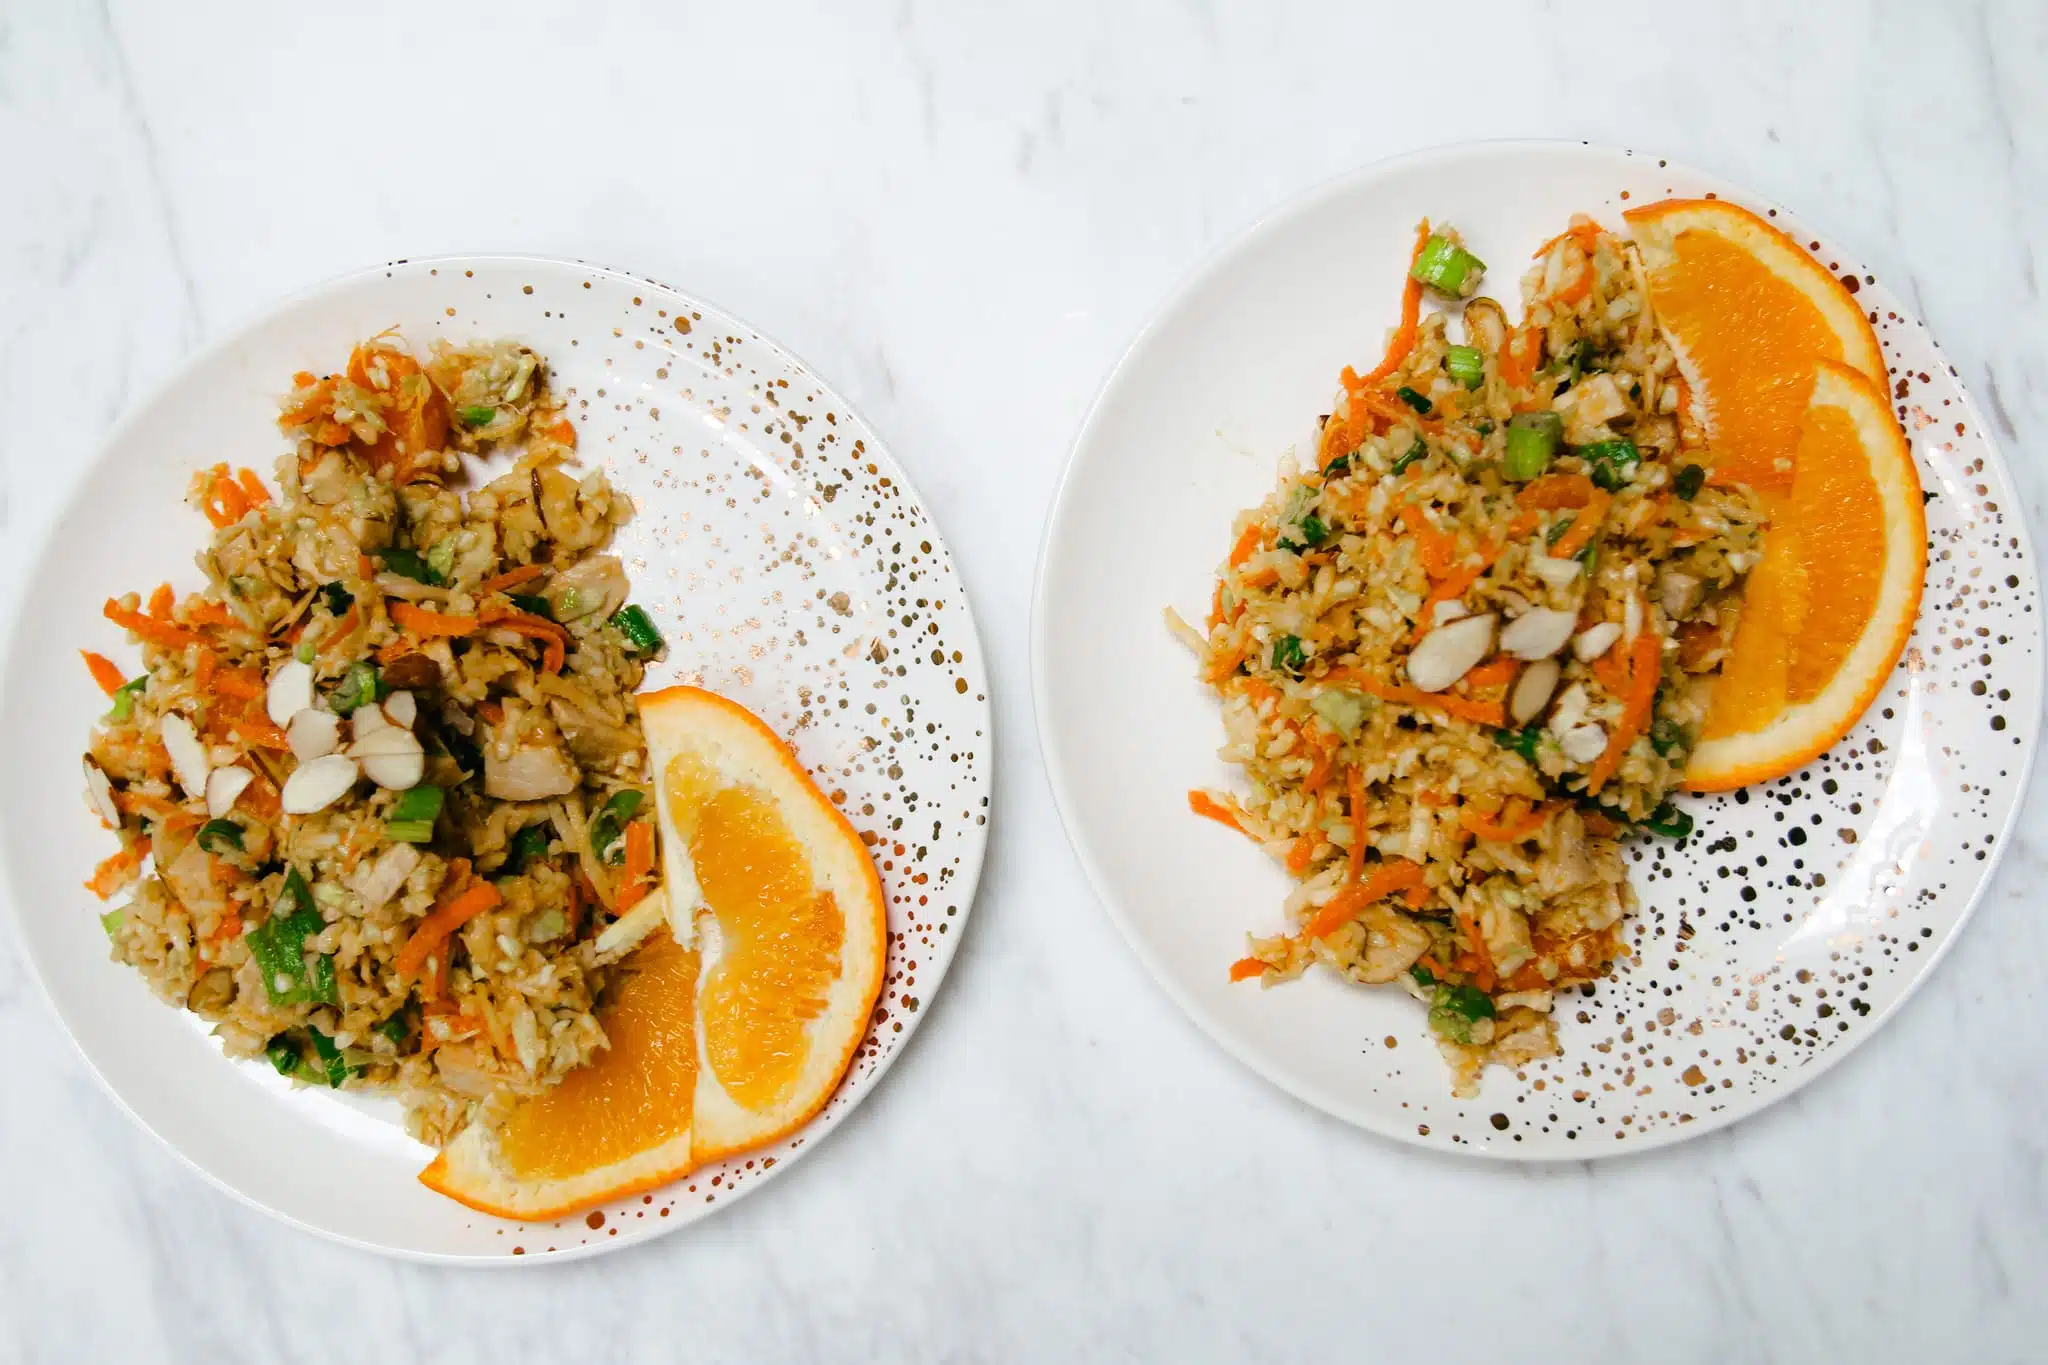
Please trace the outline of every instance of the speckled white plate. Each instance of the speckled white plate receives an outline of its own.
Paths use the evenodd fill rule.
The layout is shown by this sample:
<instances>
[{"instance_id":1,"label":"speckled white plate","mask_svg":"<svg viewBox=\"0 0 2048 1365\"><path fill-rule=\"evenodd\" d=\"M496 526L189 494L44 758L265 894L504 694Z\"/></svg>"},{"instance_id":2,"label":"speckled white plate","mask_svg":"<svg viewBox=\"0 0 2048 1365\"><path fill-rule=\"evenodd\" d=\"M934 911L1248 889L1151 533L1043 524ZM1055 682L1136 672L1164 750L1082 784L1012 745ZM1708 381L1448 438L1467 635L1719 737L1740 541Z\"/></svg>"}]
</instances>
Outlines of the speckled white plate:
<instances>
[{"instance_id":1,"label":"speckled white plate","mask_svg":"<svg viewBox=\"0 0 2048 1365\"><path fill-rule=\"evenodd\" d=\"M2017 496L1979 416L1921 325L1848 254L1781 211L1715 178L1639 154L1566 143L1490 143L1412 154L1323 187L1263 220L1200 270L1125 353L1084 423L1046 530L1035 610L1034 676L1041 741L1068 833L1104 904L1167 992L1222 1046L1300 1099L1363 1127L1412 1142L1506 1157L1580 1157L1644 1149L1723 1126L1798 1088L1867 1038L1939 959L1982 892L2009 831L2034 748L2043 668L2036 579ZM1635 957L1613 980L1560 1002L1562 1056L1514 1073L1490 1070L1478 1100L1455 1100L1417 1004L1396 990L1353 987L1322 971L1268 991L1226 980L1249 931L1276 932L1288 877L1249 843L1187 813L1188 788L1232 785L1215 702L1159 619L1165 604L1202 619L1235 514L1266 496L1282 452L1309 449L1342 365L1376 357L1392 320L1417 218L1454 223L1492 268L1486 291L1515 309L1529 253L1581 210L1618 229L1627 205L1712 193L1754 207L1810 247L1870 308L1928 496L1930 563L1921 620L1904 661L1859 728L1801 773L1745 792L1681 800L1700 822L1684 845L1635 842L1632 875L1644 907L1631 923Z\"/></svg>"},{"instance_id":2,"label":"speckled white plate","mask_svg":"<svg viewBox=\"0 0 2048 1365\"><path fill-rule=\"evenodd\" d=\"M663 285L593 266L534 258L493 256L396 263L351 276L294 299L202 353L114 432L36 561L5 667L0 751L0 850L28 954L79 1049L122 1106L218 1185L283 1219L349 1243L417 1258L476 1261L583 1254L636 1241L705 1216L785 1170L874 1088L941 981L970 908L984 850L992 747L985 673L964 589L932 520L870 428L802 363L734 318ZM162 581L196 588L193 560L209 529L182 501L191 469L224 459L265 470L285 448L275 429L276 397L296 369L333 370L355 340L395 325L420 349L436 338L518 337L546 355L578 429L581 460L600 464L633 498L637 513L618 538L635 590L669 638L669 657L647 683L693 682L737 698L784 735L870 843L889 899L890 963L869 1034L840 1090L816 1119L785 1142L698 1172L672 1187L559 1221L522 1225L474 1213L416 1184L429 1152L403 1135L392 1103L290 1086L261 1064L225 1061L200 1020L159 1004L132 970L113 964L82 878L113 846L74 793L87 728L105 704L77 660L81 647L136 658L99 610L106 596Z\"/></svg>"}]
</instances>

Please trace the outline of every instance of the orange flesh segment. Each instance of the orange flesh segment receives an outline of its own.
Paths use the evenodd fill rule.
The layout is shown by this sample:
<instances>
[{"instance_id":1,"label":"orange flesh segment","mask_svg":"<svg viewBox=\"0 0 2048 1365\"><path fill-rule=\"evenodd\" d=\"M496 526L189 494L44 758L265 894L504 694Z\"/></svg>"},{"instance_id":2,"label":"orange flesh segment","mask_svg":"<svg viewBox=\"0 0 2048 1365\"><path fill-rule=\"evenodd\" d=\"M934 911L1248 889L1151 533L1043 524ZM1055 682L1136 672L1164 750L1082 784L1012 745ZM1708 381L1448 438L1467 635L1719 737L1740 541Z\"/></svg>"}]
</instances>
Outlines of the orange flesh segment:
<instances>
[{"instance_id":1,"label":"orange flesh segment","mask_svg":"<svg viewBox=\"0 0 2048 1365\"><path fill-rule=\"evenodd\" d=\"M1666 328L1680 340L1710 405L1710 436L1716 472L1763 490L1784 490L1792 483L1792 470L1777 464L1794 456L1811 390L1815 356L1843 359L1843 347L1821 310L1797 288L1779 277L1742 246L1714 233L1696 230L1677 233L1672 246L1677 261L1653 277L1653 300Z\"/></svg>"},{"instance_id":2,"label":"orange flesh segment","mask_svg":"<svg viewBox=\"0 0 2048 1365\"><path fill-rule=\"evenodd\" d=\"M1788 705L1811 701L1827 686L1858 641L1876 608L1887 550L1883 503L1852 417L1840 407L1816 406L1805 415L1796 457L1798 477L1790 493L1773 500L1763 557L1750 577L1731 653L1717 686L1702 738L1749 732L1770 724Z\"/></svg>"},{"instance_id":3,"label":"orange flesh segment","mask_svg":"<svg viewBox=\"0 0 2048 1365\"><path fill-rule=\"evenodd\" d=\"M784 1099L801 1076L809 1048L807 1024L825 1011L845 943L845 918L830 891L813 892L811 860L768 795L748 785L721 785L717 774L697 756L684 752L671 760L664 778L673 825L688 847L703 902L718 924L722 950L704 983L699 1004L705 1055L719 1084L734 1101L747 1109L762 1110Z\"/></svg>"},{"instance_id":4,"label":"orange flesh segment","mask_svg":"<svg viewBox=\"0 0 2048 1365\"><path fill-rule=\"evenodd\" d=\"M681 948L667 932L657 932L627 961L630 974L617 987L601 1019L611 1045L589 1065L568 1073L557 1086L519 1105L504 1125L499 1144L505 1163L519 1179L560 1179L621 1162L690 1132L698 1067L692 1008L699 968L698 953Z\"/></svg>"}]
</instances>

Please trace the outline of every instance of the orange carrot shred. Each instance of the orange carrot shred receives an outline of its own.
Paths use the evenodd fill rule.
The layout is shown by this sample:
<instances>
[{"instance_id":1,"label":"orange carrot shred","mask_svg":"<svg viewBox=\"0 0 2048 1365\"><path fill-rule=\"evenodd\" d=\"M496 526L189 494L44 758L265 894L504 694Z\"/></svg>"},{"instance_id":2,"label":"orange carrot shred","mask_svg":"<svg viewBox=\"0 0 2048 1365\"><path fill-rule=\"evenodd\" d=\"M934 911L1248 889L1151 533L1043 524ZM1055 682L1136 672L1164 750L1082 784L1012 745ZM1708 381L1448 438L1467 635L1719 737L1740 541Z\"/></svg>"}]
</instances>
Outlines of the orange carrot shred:
<instances>
[{"instance_id":1,"label":"orange carrot shred","mask_svg":"<svg viewBox=\"0 0 2048 1365\"><path fill-rule=\"evenodd\" d=\"M1230 806L1219 802L1205 792L1195 788L1188 792L1189 807L1194 813L1216 821L1240 833L1246 833L1235 812Z\"/></svg>"},{"instance_id":2,"label":"orange carrot shred","mask_svg":"<svg viewBox=\"0 0 2048 1365\"><path fill-rule=\"evenodd\" d=\"M204 639L198 632L181 628L143 613L123 608L116 599L108 599L103 608L103 614L107 619L152 642L170 648L181 648L187 645L204 643Z\"/></svg>"},{"instance_id":3,"label":"orange carrot shred","mask_svg":"<svg viewBox=\"0 0 2048 1365\"><path fill-rule=\"evenodd\" d=\"M1362 770L1354 764L1347 771L1347 793L1349 801L1349 819L1351 826L1351 842L1348 852L1347 878L1350 883L1359 883L1363 870L1366 839L1365 818L1365 800Z\"/></svg>"},{"instance_id":4,"label":"orange carrot shred","mask_svg":"<svg viewBox=\"0 0 2048 1365\"><path fill-rule=\"evenodd\" d=\"M1303 933L1310 938L1327 937L1365 908L1389 896L1421 884L1424 877L1424 867L1407 859L1391 858L1382 861L1369 876L1344 888L1320 909L1304 928Z\"/></svg>"},{"instance_id":5,"label":"orange carrot shred","mask_svg":"<svg viewBox=\"0 0 2048 1365\"><path fill-rule=\"evenodd\" d=\"M1246 957L1234 962L1230 970L1229 979L1233 982L1239 982L1260 976L1268 969L1268 964L1256 957Z\"/></svg>"},{"instance_id":6,"label":"orange carrot shred","mask_svg":"<svg viewBox=\"0 0 2048 1365\"><path fill-rule=\"evenodd\" d=\"M105 656L89 651L79 651L95 682L110 696L117 694L127 681L118 666Z\"/></svg>"},{"instance_id":7,"label":"orange carrot shred","mask_svg":"<svg viewBox=\"0 0 2048 1365\"><path fill-rule=\"evenodd\" d=\"M1295 840L1288 853L1285 864L1289 872L1299 875L1310 866L1316 846L1320 841L1320 835L1308 833L1300 836Z\"/></svg>"},{"instance_id":8,"label":"orange carrot shred","mask_svg":"<svg viewBox=\"0 0 2048 1365\"><path fill-rule=\"evenodd\" d=\"M270 503L270 495L258 475L252 470L245 467L239 470L238 484L249 506L256 507Z\"/></svg>"},{"instance_id":9,"label":"orange carrot shred","mask_svg":"<svg viewBox=\"0 0 2048 1365\"><path fill-rule=\"evenodd\" d=\"M641 819L628 824L625 831L624 861L620 889L617 895L618 909L623 913L644 898L652 888L651 876L654 862L654 834L649 820Z\"/></svg>"},{"instance_id":10,"label":"orange carrot shred","mask_svg":"<svg viewBox=\"0 0 2048 1365\"><path fill-rule=\"evenodd\" d=\"M485 579L477 586L476 595L480 597L495 592L507 591L541 576L548 572L545 566L534 564L527 564Z\"/></svg>"},{"instance_id":11,"label":"orange carrot shred","mask_svg":"<svg viewBox=\"0 0 2048 1365\"><path fill-rule=\"evenodd\" d=\"M1373 371L1362 377L1362 385L1375 384L1393 374L1407 358L1414 346L1418 334L1423 286L1413 275L1415 264L1419 261L1431 234L1426 217L1418 225L1415 244L1404 280L1401 321L1389 341L1388 348L1381 362Z\"/></svg>"},{"instance_id":12,"label":"orange carrot shred","mask_svg":"<svg viewBox=\"0 0 2048 1365\"><path fill-rule=\"evenodd\" d=\"M421 636L458 637L474 634L481 626L478 616L444 614L406 602L394 602L390 609L391 619L404 629Z\"/></svg>"},{"instance_id":13,"label":"orange carrot shred","mask_svg":"<svg viewBox=\"0 0 2048 1365\"><path fill-rule=\"evenodd\" d=\"M1475 666L1463 676L1462 681L1468 688L1474 691L1503 686L1513 681L1520 666L1519 661L1510 655L1501 654L1488 661Z\"/></svg>"},{"instance_id":14,"label":"orange carrot shred","mask_svg":"<svg viewBox=\"0 0 2048 1365\"><path fill-rule=\"evenodd\" d=\"M502 898L497 889L485 880L470 883L427 915L392 960L402 980L416 976L430 954L443 946L448 938L464 924L497 906Z\"/></svg>"},{"instance_id":15,"label":"orange carrot shred","mask_svg":"<svg viewBox=\"0 0 2048 1365\"><path fill-rule=\"evenodd\" d=\"M1622 715L1617 722L1606 749L1588 772L1586 790L1590 796L1597 793L1618 768L1622 759L1647 722L1653 708L1660 677L1661 642L1652 631L1645 629L1635 640L1630 661L1630 686Z\"/></svg>"},{"instance_id":16,"label":"orange carrot shred","mask_svg":"<svg viewBox=\"0 0 2048 1365\"><path fill-rule=\"evenodd\" d=\"M1586 546L1597 532L1613 502L1612 495L1603 490L1595 489L1586 506L1577 514L1570 527L1549 552L1552 557L1560 559L1571 558Z\"/></svg>"},{"instance_id":17,"label":"orange carrot shred","mask_svg":"<svg viewBox=\"0 0 2048 1365\"><path fill-rule=\"evenodd\" d=\"M1264 528L1255 522L1247 527L1240 535L1231 552L1229 562L1232 568L1240 566L1252 556L1259 548L1264 536Z\"/></svg>"}]
</instances>

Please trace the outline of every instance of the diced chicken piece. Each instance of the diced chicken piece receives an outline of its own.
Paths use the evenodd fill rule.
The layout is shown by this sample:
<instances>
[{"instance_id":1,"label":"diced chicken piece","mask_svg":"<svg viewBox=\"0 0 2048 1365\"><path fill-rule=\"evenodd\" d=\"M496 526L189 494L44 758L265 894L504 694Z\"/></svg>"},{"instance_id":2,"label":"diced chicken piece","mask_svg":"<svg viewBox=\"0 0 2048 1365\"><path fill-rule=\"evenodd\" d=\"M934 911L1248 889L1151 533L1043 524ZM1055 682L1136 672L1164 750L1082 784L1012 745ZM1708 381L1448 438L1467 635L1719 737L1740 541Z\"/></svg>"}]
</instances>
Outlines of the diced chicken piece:
<instances>
[{"instance_id":1,"label":"diced chicken piece","mask_svg":"<svg viewBox=\"0 0 2048 1365\"><path fill-rule=\"evenodd\" d=\"M483 745L485 794L497 799L525 801L547 799L574 791L580 783L579 770L566 752L548 737L529 735L524 743L504 757L498 757L503 747L494 735Z\"/></svg>"},{"instance_id":2,"label":"diced chicken piece","mask_svg":"<svg viewBox=\"0 0 2048 1365\"><path fill-rule=\"evenodd\" d=\"M1628 411L1627 400L1611 374L1601 373L1590 376L1558 398L1555 405L1563 414L1565 422L1564 440L1571 445L1588 445L1613 435L1607 423Z\"/></svg>"},{"instance_id":3,"label":"diced chicken piece","mask_svg":"<svg viewBox=\"0 0 2048 1365\"><path fill-rule=\"evenodd\" d=\"M1407 971L1430 949L1430 935L1413 916L1398 913L1382 905L1372 905L1362 914L1362 922L1368 936L1362 973L1363 981L1375 984L1391 982Z\"/></svg>"}]
</instances>

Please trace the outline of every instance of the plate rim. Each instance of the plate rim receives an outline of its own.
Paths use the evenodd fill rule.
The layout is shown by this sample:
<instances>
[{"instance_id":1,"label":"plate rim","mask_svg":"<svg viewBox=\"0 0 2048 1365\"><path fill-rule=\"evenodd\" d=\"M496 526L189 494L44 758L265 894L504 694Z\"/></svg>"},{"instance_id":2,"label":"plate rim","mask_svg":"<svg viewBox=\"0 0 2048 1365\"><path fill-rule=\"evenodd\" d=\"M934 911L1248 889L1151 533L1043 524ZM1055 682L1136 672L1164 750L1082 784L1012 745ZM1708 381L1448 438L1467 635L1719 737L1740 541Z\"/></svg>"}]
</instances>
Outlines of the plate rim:
<instances>
[{"instance_id":1,"label":"plate rim","mask_svg":"<svg viewBox=\"0 0 2048 1365\"><path fill-rule=\"evenodd\" d=\"M399 257L339 272L244 310L219 331L185 352L124 408L79 464L72 488L29 544L20 562L31 579L54 549L60 528L80 513L89 475L190 372L213 360L265 325L293 311L404 267L429 269L513 265L591 273L650 289L729 319L805 372L818 390L877 438L869 454L923 511L960 584L965 630L964 651L983 679L982 697L977 704L986 738L986 765L982 783L987 817L963 854L961 907L934 991L942 989L973 913L986 863L990 827L996 816L996 730L988 661L964 573L930 505L873 423L798 352L735 312L706 297L653 277L583 258L524 252L488 251ZM132 1123L212 1188L285 1225L334 1244L413 1263L516 1270L580 1260L660 1240L704 1221L782 1177L797 1161L780 1161L753 1176L702 1218L666 1222L631 1240L606 1239L527 1256L432 1251L371 1241L317 1225L256 1198L203 1165L145 1119L111 1083L80 1041L30 945L13 887L14 876L0 844L0 905L26 973L65 1040L101 1093ZM831 1115L814 1136L819 1141L838 1128L881 1083L931 1010L923 1007L899 1019L903 1031L898 1045L878 1057L855 1103ZM20 647L21 612L9 610L4 625L4 648L0 648L0 713Z\"/></svg>"},{"instance_id":2,"label":"plate rim","mask_svg":"<svg viewBox=\"0 0 2048 1365\"><path fill-rule=\"evenodd\" d=\"M1053 740L1048 710L1049 570L1053 546L1071 509L1076 467L1110 397L1139 353L1159 335L1168 316L1268 232L1370 183L1418 166L1476 152L1587 152L1618 158L1645 158L1701 183L1742 208L1775 210L1796 225L1807 221L1774 200L1684 160L1585 138L1482 138L1443 143L1386 156L1323 178L1265 208L1198 258L1161 296L1109 368L1076 426L1043 522L1031 598L1030 657L1034 727L1042 767L1066 840L1099 906L1157 987L1204 1036L1243 1067L1303 1105L1366 1132L1427 1152L1503 1163L1541 1166L1624 1159L1692 1140L1759 1116L1823 1076L1878 1035L1934 974L1971 921L2000 869L2027 796L2042 736L2036 727L2018 768L2015 799L1998 829L1983 874L1950 928L1894 998L1847 1047L1830 1048L1751 1107L1706 1115L1687 1125L1658 1129L1619 1149L1595 1144L1580 1153L1556 1154L1492 1145L1456 1144L1448 1148L1374 1112L1270 1071L1220 1018L1213 1017L1184 990L1108 890L1108 879L1082 835L1071 778ZM2017 490L2010 464L1969 389L1950 365L1966 413L2006 487ZM2036 613L2034 668L2038 688L2048 686L2048 614ZM2015 518L2028 576L2039 586L2032 527L2023 511ZM1948 359L1931 330L1918 314L1906 315L1944 362ZM1861 260L1843 262L1866 274Z\"/></svg>"}]
</instances>

